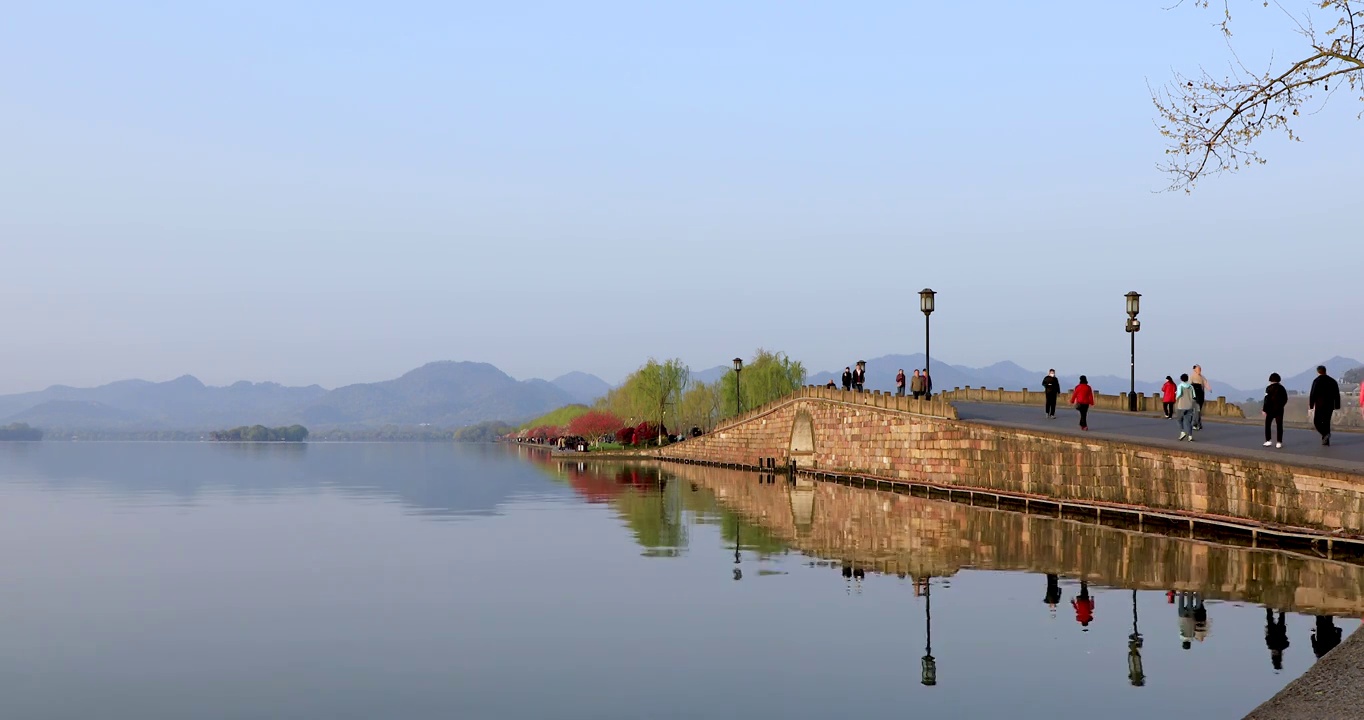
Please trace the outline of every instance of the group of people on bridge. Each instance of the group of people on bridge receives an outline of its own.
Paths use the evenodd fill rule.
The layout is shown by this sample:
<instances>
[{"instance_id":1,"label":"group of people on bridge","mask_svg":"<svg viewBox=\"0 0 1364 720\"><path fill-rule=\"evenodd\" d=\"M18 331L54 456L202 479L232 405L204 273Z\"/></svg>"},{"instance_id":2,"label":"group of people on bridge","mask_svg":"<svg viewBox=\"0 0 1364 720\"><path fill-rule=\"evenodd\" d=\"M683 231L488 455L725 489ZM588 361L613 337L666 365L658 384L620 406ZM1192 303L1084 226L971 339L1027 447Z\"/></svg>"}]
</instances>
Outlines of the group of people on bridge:
<instances>
[{"instance_id":1,"label":"group of people on bridge","mask_svg":"<svg viewBox=\"0 0 1364 720\"><path fill-rule=\"evenodd\" d=\"M1166 376L1161 392L1164 418L1178 420L1180 432L1177 440L1193 442L1196 431L1202 431L1203 407L1212 389L1199 364L1194 364L1190 373L1181 373L1177 382L1172 376ZM1339 383L1328 374L1326 366L1319 366L1308 397L1308 409L1323 446L1330 446L1332 414L1341 408L1341 393ZM1289 401L1288 391L1282 386L1280 374L1270 373L1261 408L1264 419L1264 447L1282 448L1284 415ZM1080 429L1088 431L1088 412L1096 402L1094 392L1085 375L1080 375L1078 384L1071 390L1069 401L1078 411ZM1048 418L1054 419L1062 386L1053 368L1042 381L1045 399L1045 412ZM1360 393L1360 412L1364 416L1364 393Z\"/></svg>"}]
</instances>

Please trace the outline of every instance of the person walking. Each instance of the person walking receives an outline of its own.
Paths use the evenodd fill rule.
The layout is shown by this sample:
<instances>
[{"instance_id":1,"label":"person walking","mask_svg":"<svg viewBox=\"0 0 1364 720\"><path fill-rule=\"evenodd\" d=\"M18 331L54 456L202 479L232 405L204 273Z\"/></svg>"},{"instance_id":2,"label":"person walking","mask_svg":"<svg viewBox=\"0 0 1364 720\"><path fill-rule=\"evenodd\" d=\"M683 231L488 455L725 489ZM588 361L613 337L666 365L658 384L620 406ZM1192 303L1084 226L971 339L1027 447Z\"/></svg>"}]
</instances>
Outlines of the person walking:
<instances>
[{"instance_id":1,"label":"person walking","mask_svg":"<svg viewBox=\"0 0 1364 720\"><path fill-rule=\"evenodd\" d=\"M852 389L853 381L853 376L850 367L845 366L842 376L842 385L844 391L849 391Z\"/></svg>"},{"instance_id":2,"label":"person walking","mask_svg":"<svg viewBox=\"0 0 1364 720\"><path fill-rule=\"evenodd\" d=\"M1088 411L1095 401L1094 395L1085 375L1081 375L1078 383L1071 393L1070 403L1076 406L1080 416L1079 426L1084 431L1088 431L1087 416Z\"/></svg>"},{"instance_id":3,"label":"person walking","mask_svg":"<svg viewBox=\"0 0 1364 720\"><path fill-rule=\"evenodd\" d=\"M914 369L910 387L912 395L915 399L919 399L923 397L925 380L918 369Z\"/></svg>"},{"instance_id":4,"label":"person walking","mask_svg":"<svg viewBox=\"0 0 1364 720\"><path fill-rule=\"evenodd\" d=\"M1313 423L1316 429L1321 436L1321 445L1330 446L1331 425L1332 413L1341 407L1339 386L1336 380L1327 375L1327 370L1325 366L1317 366L1317 375L1312 384L1309 397L1309 409L1312 413Z\"/></svg>"},{"instance_id":5,"label":"person walking","mask_svg":"<svg viewBox=\"0 0 1364 720\"><path fill-rule=\"evenodd\" d=\"M1056 612L1056 608L1062 596L1062 590L1059 584L1059 576L1055 574L1046 574L1046 589L1043 602L1049 606L1050 614L1054 619Z\"/></svg>"},{"instance_id":6,"label":"person walking","mask_svg":"<svg viewBox=\"0 0 1364 720\"><path fill-rule=\"evenodd\" d=\"M858 392L864 391L865 381L865 362L859 361L855 366L852 380L854 389Z\"/></svg>"},{"instance_id":7,"label":"person walking","mask_svg":"<svg viewBox=\"0 0 1364 720\"><path fill-rule=\"evenodd\" d=\"M1182 374L1176 388L1176 396L1174 408L1178 416L1181 431L1178 440L1184 440L1193 441L1194 423L1194 418L1196 411L1196 398L1195 391L1189 380L1189 374Z\"/></svg>"},{"instance_id":8,"label":"person walking","mask_svg":"<svg viewBox=\"0 0 1364 720\"><path fill-rule=\"evenodd\" d=\"M906 385L906 377L902 368L898 370L895 380L896 386L896 395L901 397L905 395Z\"/></svg>"},{"instance_id":9,"label":"person walking","mask_svg":"<svg viewBox=\"0 0 1364 720\"><path fill-rule=\"evenodd\" d=\"M1201 365L1196 364L1192 367L1193 372L1188 379L1194 390L1195 408L1193 430L1202 431L1202 413L1206 396L1211 390L1210 385L1202 373Z\"/></svg>"},{"instance_id":10,"label":"person walking","mask_svg":"<svg viewBox=\"0 0 1364 720\"><path fill-rule=\"evenodd\" d=\"M924 388L923 389L925 398L931 398L932 394L932 383L928 368L923 368L922 375Z\"/></svg>"},{"instance_id":11,"label":"person walking","mask_svg":"<svg viewBox=\"0 0 1364 720\"><path fill-rule=\"evenodd\" d=\"M1282 448L1283 434L1283 418L1288 399L1287 390L1280 384L1281 376L1277 373L1271 373L1268 379L1270 384L1266 388L1262 406L1262 413L1265 419L1265 440L1263 445L1267 447L1271 445L1271 425L1277 422L1276 448Z\"/></svg>"},{"instance_id":12,"label":"person walking","mask_svg":"<svg viewBox=\"0 0 1364 720\"><path fill-rule=\"evenodd\" d=\"M1334 625L1334 617L1317 615L1315 619L1314 627L1311 637L1311 644L1315 655L1318 660L1340 644L1343 634L1342 629Z\"/></svg>"},{"instance_id":13,"label":"person walking","mask_svg":"<svg viewBox=\"0 0 1364 720\"><path fill-rule=\"evenodd\" d=\"M1176 384L1171 376L1166 376L1165 382L1162 386L1161 390L1163 407L1164 414L1167 419L1173 419L1174 415L1174 406L1177 388Z\"/></svg>"},{"instance_id":14,"label":"person walking","mask_svg":"<svg viewBox=\"0 0 1364 720\"><path fill-rule=\"evenodd\" d=\"M1277 621L1273 609L1266 608L1265 642L1271 656L1271 663L1274 670L1283 670L1283 652L1290 646L1285 621L1285 615L1284 611L1279 611Z\"/></svg>"},{"instance_id":15,"label":"person walking","mask_svg":"<svg viewBox=\"0 0 1364 720\"><path fill-rule=\"evenodd\" d=\"M1055 419L1057 402L1061 388L1059 380L1054 369L1050 369L1047 376L1043 378L1042 382L1045 398L1045 411L1048 418Z\"/></svg>"},{"instance_id":16,"label":"person walking","mask_svg":"<svg viewBox=\"0 0 1364 720\"><path fill-rule=\"evenodd\" d=\"M1076 619L1082 626L1084 632L1088 632L1088 626L1094 619L1095 600L1089 593L1086 580L1081 580L1079 593L1071 602L1072 606L1075 611Z\"/></svg>"}]
</instances>

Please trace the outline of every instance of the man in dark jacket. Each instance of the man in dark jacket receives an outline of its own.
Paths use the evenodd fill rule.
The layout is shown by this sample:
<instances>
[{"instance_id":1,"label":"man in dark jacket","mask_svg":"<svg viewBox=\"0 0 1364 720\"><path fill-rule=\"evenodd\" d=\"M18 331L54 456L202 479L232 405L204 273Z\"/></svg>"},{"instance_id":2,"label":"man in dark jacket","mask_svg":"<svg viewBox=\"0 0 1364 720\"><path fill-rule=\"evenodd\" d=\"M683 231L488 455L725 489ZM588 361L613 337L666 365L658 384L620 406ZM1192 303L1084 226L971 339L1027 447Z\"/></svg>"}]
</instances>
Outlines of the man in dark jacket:
<instances>
[{"instance_id":1,"label":"man in dark jacket","mask_svg":"<svg viewBox=\"0 0 1364 720\"><path fill-rule=\"evenodd\" d=\"M1341 408L1340 399L1340 390L1337 381L1326 374L1327 370L1325 366L1317 366L1318 376L1314 379L1309 396L1309 409L1313 415L1313 422L1316 429L1322 437L1322 445L1330 446L1330 425L1333 412Z\"/></svg>"},{"instance_id":2,"label":"man in dark jacket","mask_svg":"<svg viewBox=\"0 0 1364 720\"><path fill-rule=\"evenodd\" d=\"M1055 419L1057 401L1061 388L1055 370L1051 369L1048 374L1042 381L1042 385L1045 395L1045 411L1048 418Z\"/></svg>"},{"instance_id":3,"label":"man in dark jacket","mask_svg":"<svg viewBox=\"0 0 1364 720\"><path fill-rule=\"evenodd\" d=\"M842 383L844 391L850 391L853 385L853 376L850 367L846 367L842 375Z\"/></svg>"}]
</instances>

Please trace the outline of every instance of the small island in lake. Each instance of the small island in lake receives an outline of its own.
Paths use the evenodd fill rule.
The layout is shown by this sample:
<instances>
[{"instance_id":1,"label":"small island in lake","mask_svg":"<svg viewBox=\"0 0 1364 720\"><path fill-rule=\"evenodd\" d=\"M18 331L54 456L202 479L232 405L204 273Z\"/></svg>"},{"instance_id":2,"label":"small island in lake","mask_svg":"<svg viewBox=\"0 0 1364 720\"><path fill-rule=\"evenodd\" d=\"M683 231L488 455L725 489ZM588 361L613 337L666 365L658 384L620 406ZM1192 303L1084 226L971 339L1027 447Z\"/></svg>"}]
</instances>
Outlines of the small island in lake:
<instances>
[{"instance_id":1,"label":"small island in lake","mask_svg":"<svg viewBox=\"0 0 1364 720\"><path fill-rule=\"evenodd\" d=\"M296 424L291 426L270 428L261 425L243 426L227 430L212 432L210 438L215 441L258 442L301 442L307 439L309 432L306 427Z\"/></svg>"},{"instance_id":2,"label":"small island in lake","mask_svg":"<svg viewBox=\"0 0 1364 720\"><path fill-rule=\"evenodd\" d=\"M43 436L43 431L37 428L32 427L25 423L14 423L0 427L0 441L32 441L41 440Z\"/></svg>"}]
</instances>

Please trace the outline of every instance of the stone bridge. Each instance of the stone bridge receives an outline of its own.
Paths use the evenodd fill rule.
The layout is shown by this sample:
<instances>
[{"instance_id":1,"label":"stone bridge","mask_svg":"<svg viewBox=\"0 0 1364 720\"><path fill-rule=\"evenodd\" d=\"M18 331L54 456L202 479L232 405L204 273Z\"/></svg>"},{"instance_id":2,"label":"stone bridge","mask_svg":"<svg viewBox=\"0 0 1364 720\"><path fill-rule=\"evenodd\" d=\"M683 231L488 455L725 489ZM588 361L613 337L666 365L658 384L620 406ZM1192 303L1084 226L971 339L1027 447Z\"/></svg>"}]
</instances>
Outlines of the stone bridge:
<instances>
[{"instance_id":1,"label":"stone bridge","mask_svg":"<svg viewBox=\"0 0 1364 720\"><path fill-rule=\"evenodd\" d=\"M755 468L762 459L774 458L779 466L792 461L803 472L854 475L891 483L907 483L995 494L1024 501L1034 499L1132 511L1142 509L1257 528L1266 532L1364 540L1364 476L1344 469L1291 464L1284 460L1230 455L1189 444L1155 443L961 420L956 407L942 399L920 400L877 393L852 393L834 389L808 387L730 420L704 436L661 448L652 454L664 460Z\"/></svg>"}]
</instances>

